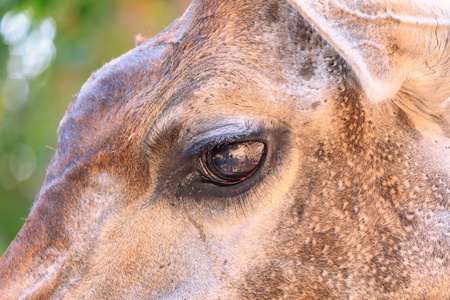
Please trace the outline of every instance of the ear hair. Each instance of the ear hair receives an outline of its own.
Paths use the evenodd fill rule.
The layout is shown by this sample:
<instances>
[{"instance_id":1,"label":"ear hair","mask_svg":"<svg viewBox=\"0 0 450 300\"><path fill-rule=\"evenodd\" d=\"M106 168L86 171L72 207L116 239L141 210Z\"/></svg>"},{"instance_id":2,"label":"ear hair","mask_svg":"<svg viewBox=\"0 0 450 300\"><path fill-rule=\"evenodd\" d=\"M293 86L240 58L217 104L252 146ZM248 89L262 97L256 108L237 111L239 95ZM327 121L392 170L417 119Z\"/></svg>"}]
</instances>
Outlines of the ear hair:
<instances>
[{"instance_id":1,"label":"ear hair","mask_svg":"<svg viewBox=\"0 0 450 300\"><path fill-rule=\"evenodd\" d=\"M289 0L298 10L342 56L354 69L368 98L374 102L378 102L393 99L403 87L407 87L408 91L417 92L416 96L427 95L427 99L419 99L423 101L431 101L433 105L445 106L449 102L450 90L448 75L450 68L450 0L363 0L359 1L345 0Z\"/></svg>"}]
</instances>

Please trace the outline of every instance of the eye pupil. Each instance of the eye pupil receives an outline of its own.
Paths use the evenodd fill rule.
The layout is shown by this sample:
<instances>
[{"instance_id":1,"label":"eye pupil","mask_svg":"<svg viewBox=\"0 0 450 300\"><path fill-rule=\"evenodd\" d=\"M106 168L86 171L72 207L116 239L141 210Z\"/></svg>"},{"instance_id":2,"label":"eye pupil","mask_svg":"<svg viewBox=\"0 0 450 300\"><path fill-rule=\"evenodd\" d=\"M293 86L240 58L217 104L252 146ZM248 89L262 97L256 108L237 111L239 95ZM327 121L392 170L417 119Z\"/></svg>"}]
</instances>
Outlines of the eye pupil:
<instances>
[{"instance_id":1,"label":"eye pupil","mask_svg":"<svg viewBox=\"0 0 450 300\"><path fill-rule=\"evenodd\" d=\"M240 182L251 176L259 167L263 159L265 151L265 145L260 142L238 142L236 143L222 144L210 149L205 152L202 159L205 170L209 179L218 183L227 184L232 184Z\"/></svg>"}]
</instances>

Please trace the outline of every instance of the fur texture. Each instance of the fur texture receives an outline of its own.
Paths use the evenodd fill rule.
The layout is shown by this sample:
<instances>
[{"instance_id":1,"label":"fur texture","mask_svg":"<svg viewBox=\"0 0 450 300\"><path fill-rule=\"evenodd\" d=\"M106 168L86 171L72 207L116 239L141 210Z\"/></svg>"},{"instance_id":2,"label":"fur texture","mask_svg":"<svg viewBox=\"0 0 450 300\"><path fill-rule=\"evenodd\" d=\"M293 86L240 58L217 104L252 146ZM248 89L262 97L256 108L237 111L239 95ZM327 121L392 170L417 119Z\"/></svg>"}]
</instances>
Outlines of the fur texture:
<instances>
[{"instance_id":1,"label":"fur texture","mask_svg":"<svg viewBox=\"0 0 450 300\"><path fill-rule=\"evenodd\" d=\"M73 100L59 127L58 149L49 167L47 177L24 226L0 261L0 299L222 299L450 299L450 166L449 117L446 109L433 114L419 107L428 103L406 88L399 89L390 101L373 102L367 97L359 74L340 51L317 30L288 2L271 0L199 1L193 3L185 14L160 34L149 40L137 39L139 46L104 66L92 75ZM249 139L262 141L267 147L265 161L250 178L236 185L222 186L205 181L198 168L201 152L211 144ZM448 60L449 49L446 42L441 57Z\"/></svg>"}]
</instances>

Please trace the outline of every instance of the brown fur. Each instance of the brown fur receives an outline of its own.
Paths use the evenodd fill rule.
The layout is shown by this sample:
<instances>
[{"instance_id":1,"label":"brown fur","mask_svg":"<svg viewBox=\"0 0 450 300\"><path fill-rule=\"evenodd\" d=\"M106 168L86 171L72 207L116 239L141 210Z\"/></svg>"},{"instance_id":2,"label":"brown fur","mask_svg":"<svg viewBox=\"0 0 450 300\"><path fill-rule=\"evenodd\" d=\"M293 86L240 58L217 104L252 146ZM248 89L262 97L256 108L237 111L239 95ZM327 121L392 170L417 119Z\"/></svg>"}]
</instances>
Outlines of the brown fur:
<instances>
[{"instance_id":1,"label":"brown fur","mask_svg":"<svg viewBox=\"0 0 450 300\"><path fill-rule=\"evenodd\" d=\"M195 1L185 14L159 35L147 41L137 37L138 47L104 66L92 75L72 102L60 125L58 146L42 189L23 228L0 261L0 299L135 299L162 298L173 299L449 299L450 265L450 206L449 173L437 163L447 158L434 155L440 146L419 130L413 114L398 107L396 101L374 104L367 100L351 68L339 55L289 4L282 1ZM268 149L265 164L250 178L237 186L221 187L201 182L196 166L198 154L183 155L194 141L219 128L249 128L258 128L258 138L266 142Z\"/></svg>"}]
</instances>

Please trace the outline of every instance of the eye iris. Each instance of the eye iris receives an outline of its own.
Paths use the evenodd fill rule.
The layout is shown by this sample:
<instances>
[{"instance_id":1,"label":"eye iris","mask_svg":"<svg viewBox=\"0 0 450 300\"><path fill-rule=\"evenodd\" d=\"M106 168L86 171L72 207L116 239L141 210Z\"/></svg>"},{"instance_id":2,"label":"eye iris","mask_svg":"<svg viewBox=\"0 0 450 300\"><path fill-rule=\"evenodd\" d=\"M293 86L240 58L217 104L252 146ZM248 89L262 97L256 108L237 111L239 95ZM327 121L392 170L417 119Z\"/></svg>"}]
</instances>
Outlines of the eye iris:
<instances>
[{"instance_id":1,"label":"eye iris","mask_svg":"<svg viewBox=\"0 0 450 300\"><path fill-rule=\"evenodd\" d=\"M242 142L238 143L234 143L219 145L206 152L206 160L207 166L213 178L220 183L236 183L244 180L254 173L258 168L263 158L265 150L265 145L260 142Z\"/></svg>"}]
</instances>

